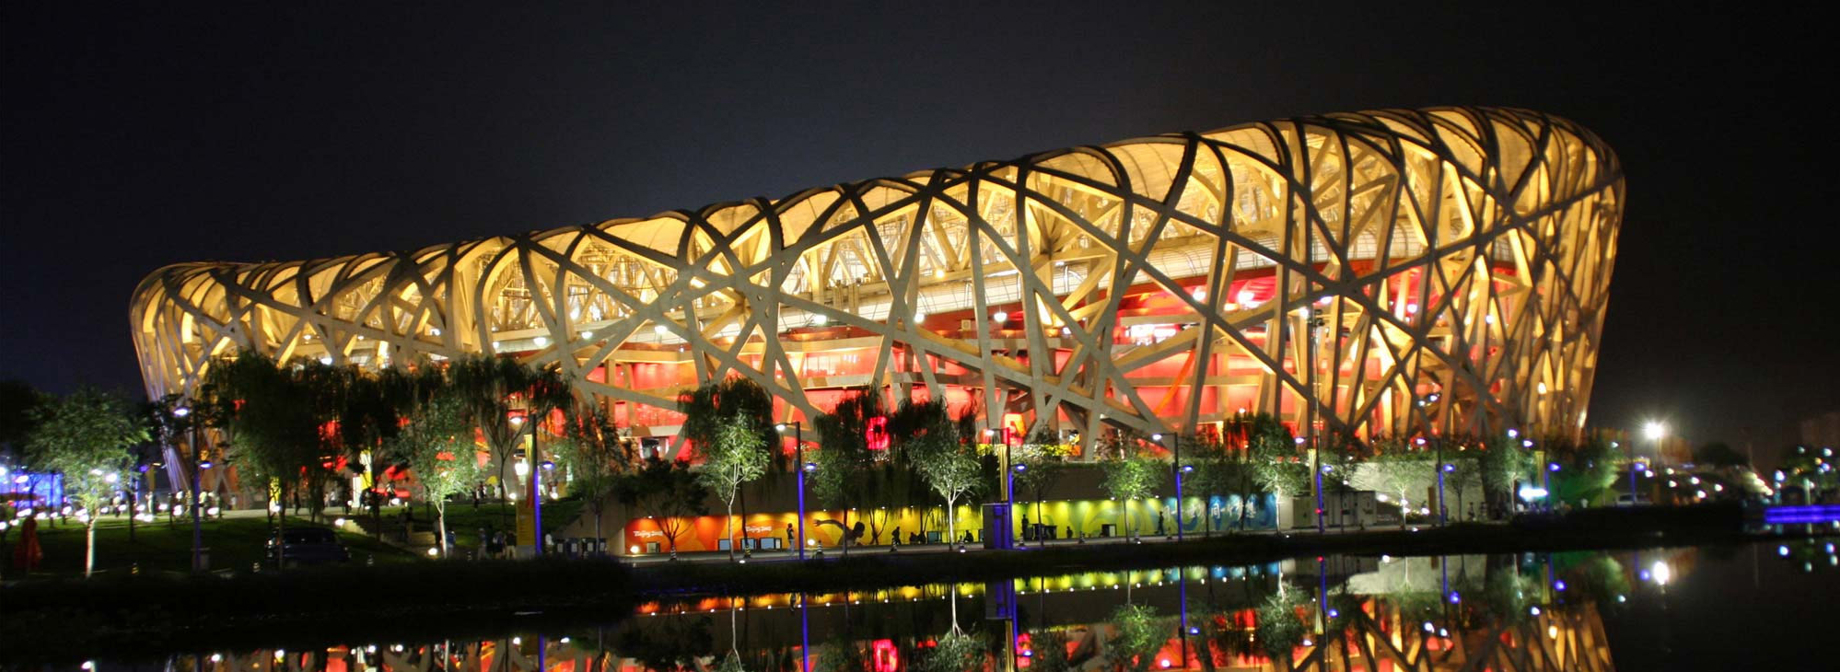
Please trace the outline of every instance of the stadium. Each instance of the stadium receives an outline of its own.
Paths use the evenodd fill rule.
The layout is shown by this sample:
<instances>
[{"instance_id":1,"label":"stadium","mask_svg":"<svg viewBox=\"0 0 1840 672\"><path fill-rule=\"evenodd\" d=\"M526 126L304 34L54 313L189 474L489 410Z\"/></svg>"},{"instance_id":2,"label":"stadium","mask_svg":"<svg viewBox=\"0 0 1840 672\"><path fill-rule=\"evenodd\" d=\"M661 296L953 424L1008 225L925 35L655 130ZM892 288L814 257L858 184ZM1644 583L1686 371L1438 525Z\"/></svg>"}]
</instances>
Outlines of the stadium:
<instances>
[{"instance_id":1,"label":"stadium","mask_svg":"<svg viewBox=\"0 0 1840 672\"><path fill-rule=\"evenodd\" d=\"M1066 149L659 214L391 252L282 263L185 263L159 269L138 285L129 307L133 336L149 397L192 390L216 357L243 351L375 368L489 352L560 368L586 394L662 455L679 455L677 396L704 381L745 375L776 395L776 420L795 423L824 412L850 389L871 388L897 398L943 398L955 412L975 412L986 426L1054 432L1084 450L1109 428L1202 433L1239 413L1271 413L1302 436L1474 435L1507 428L1573 438L1584 427L1624 199L1624 176L1614 155L1594 134L1566 120L1527 110L1465 107L1328 114Z\"/></svg>"}]
</instances>

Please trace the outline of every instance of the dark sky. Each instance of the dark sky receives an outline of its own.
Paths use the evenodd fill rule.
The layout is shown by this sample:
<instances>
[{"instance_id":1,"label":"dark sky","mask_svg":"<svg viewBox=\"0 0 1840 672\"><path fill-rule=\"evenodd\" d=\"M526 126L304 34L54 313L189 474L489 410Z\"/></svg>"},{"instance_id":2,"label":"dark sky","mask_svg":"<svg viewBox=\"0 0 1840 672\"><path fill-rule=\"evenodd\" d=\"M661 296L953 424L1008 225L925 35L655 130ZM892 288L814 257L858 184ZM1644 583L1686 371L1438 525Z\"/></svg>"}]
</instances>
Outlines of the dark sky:
<instances>
[{"instance_id":1,"label":"dark sky","mask_svg":"<svg viewBox=\"0 0 1840 672\"><path fill-rule=\"evenodd\" d=\"M1793 420L1840 406L1833 269L1831 52L1818 46L1825 20L1786 13L1676 9L1670 14L1519 3L1511 9L1384 2L1357 9L1311 4L1304 12L1221 5L1104 6L925 3L793 3L797 8L696 5L694 11L579 4L552 11L368 4L303 6L9 2L0 5L0 375L62 392L80 384L139 390L125 307L138 279L177 261L293 259L400 248L661 211L1067 146L1312 113L1451 104L1521 106L1563 115L1599 132L1624 160L1630 197L1591 415L1592 424L1630 427L1646 417L1664 417L1690 439L1741 442L1753 427L1760 452L1786 441Z\"/></svg>"}]
</instances>

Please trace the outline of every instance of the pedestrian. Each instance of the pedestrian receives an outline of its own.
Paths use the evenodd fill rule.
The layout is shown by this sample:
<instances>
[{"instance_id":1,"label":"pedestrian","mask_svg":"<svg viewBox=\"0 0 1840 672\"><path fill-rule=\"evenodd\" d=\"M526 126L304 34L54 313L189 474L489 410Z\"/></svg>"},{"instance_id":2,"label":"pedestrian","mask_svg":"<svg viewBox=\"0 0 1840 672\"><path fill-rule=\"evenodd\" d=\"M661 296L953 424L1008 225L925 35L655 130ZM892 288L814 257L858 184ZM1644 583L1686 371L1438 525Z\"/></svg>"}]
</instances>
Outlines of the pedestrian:
<instances>
[{"instance_id":1,"label":"pedestrian","mask_svg":"<svg viewBox=\"0 0 1840 672\"><path fill-rule=\"evenodd\" d=\"M1162 511L1158 511L1156 520L1155 533L1158 536L1163 536L1165 533L1165 519Z\"/></svg>"},{"instance_id":2,"label":"pedestrian","mask_svg":"<svg viewBox=\"0 0 1840 672\"><path fill-rule=\"evenodd\" d=\"M792 523L788 523L785 530L785 534L787 549L796 551L797 549L796 539L794 526Z\"/></svg>"},{"instance_id":3,"label":"pedestrian","mask_svg":"<svg viewBox=\"0 0 1840 672\"><path fill-rule=\"evenodd\" d=\"M37 529L36 515L28 515L20 525L21 536L14 548L14 566L23 574L28 574L36 569L43 559L43 554Z\"/></svg>"},{"instance_id":4,"label":"pedestrian","mask_svg":"<svg viewBox=\"0 0 1840 672\"><path fill-rule=\"evenodd\" d=\"M901 542L901 527L897 526L894 530L891 536L891 545L899 545Z\"/></svg>"}]
</instances>

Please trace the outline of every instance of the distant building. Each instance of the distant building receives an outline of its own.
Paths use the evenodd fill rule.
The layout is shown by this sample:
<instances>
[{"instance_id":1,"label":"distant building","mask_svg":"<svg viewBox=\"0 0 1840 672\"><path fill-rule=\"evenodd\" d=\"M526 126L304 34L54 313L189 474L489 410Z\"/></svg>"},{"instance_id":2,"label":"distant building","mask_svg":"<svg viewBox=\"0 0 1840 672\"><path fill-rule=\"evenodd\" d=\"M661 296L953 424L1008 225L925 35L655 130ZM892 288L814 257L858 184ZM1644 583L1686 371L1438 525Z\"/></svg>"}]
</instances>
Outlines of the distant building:
<instances>
[{"instance_id":1,"label":"distant building","mask_svg":"<svg viewBox=\"0 0 1840 672\"><path fill-rule=\"evenodd\" d=\"M1799 443L1810 446L1821 447L1840 447L1840 409L1818 415L1802 420L1799 424Z\"/></svg>"}]
</instances>

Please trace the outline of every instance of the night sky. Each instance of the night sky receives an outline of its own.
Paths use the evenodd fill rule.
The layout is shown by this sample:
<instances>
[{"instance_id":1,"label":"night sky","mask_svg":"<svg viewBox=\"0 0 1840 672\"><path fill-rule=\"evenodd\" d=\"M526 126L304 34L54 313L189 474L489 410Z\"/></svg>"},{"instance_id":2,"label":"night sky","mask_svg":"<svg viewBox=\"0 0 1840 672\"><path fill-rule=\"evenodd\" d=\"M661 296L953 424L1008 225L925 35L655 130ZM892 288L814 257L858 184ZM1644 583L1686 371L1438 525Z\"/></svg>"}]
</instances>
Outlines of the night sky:
<instances>
[{"instance_id":1,"label":"night sky","mask_svg":"<svg viewBox=\"0 0 1840 672\"><path fill-rule=\"evenodd\" d=\"M1602 135L1625 163L1629 194L1590 423L1626 427L1660 416L1693 441L1755 439L1760 456L1789 441L1793 421L1840 405L1840 355L1836 355L1831 107L1832 54L1816 44L1826 22L1782 12L1698 11L1615 14L1522 3L1509 10L1387 2L1356 9L1314 5L1292 14L1214 5L1142 7L796 3L796 8L701 5L680 10L578 4L554 11L408 6L223 7L11 2L0 5L0 298L0 375L61 392L83 384L140 391L126 308L136 281L163 264L200 260L284 260L396 249L657 212L1068 146L1322 112L1460 104L1528 107L1571 118Z\"/></svg>"}]
</instances>

